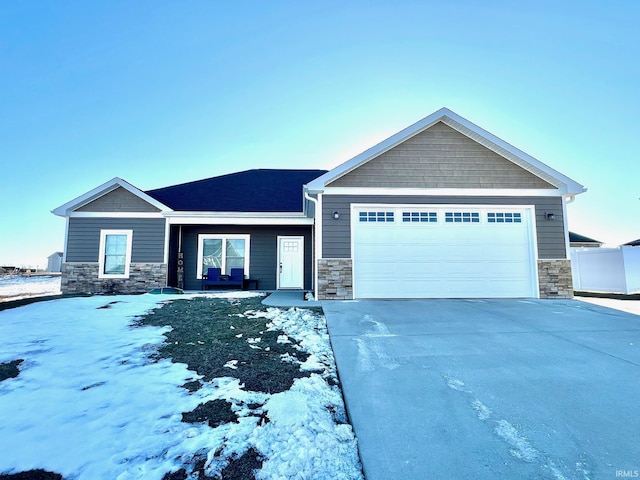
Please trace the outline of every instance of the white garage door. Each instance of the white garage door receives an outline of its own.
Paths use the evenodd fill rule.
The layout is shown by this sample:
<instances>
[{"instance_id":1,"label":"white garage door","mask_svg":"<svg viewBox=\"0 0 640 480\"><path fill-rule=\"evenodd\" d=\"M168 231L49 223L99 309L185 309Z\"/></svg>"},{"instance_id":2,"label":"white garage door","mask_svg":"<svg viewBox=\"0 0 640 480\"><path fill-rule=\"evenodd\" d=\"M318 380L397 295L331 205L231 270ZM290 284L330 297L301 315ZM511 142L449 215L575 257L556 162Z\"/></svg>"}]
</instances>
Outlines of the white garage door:
<instances>
[{"instance_id":1,"label":"white garage door","mask_svg":"<svg viewBox=\"0 0 640 480\"><path fill-rule=\"evenodd\" d=\"M538 297L536 260L532 209L526 207L418 206L359 205L352 208L354 298L469 298Z\"/></svg>"}]
</instances>

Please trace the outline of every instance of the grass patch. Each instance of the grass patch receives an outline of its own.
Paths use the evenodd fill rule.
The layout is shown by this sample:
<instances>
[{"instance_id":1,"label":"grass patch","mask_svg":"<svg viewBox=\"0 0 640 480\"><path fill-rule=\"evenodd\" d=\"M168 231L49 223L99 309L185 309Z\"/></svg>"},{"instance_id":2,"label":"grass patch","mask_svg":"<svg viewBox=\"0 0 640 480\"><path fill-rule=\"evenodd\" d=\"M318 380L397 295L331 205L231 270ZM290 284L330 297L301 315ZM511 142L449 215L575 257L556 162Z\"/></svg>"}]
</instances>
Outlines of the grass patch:
<instances>
[{"instance_id":1,"label":"grass patch","mask_svg":"<svg viewBox=\"0 0 640 480\"><path fill-rule=\"evenodd\" d=\"M243 315L250 310L266 310L261 303L262 297L251 297L240 300L234 299L197 297L189 300L174 300L151 312L140 320L140 324L159 326L171 325L174 329L166 334L167 341L158 351L159 358L168 358L175 362L184 363L203 377L203 382L222 377L237 377L247 390L272 394L289 390L296 378L308 376L306 372L301 372L298 365L282 362L281 354L288 354L304 362L309 355L300 351L292 344L277 343L277 338L284 333L280 331L267 331L265 318L250 318ZM192 392L198 386L191 382L187 387Z\"/></svg>"},{"instance_id":2,"label":"grass patch","mask_svg":"<svg viewBox=\"0 0 640 480\"><path fill-rule=\"evenodd\" d=\"M198 423L207 422L210 427L214 428L225 423L237 422L237 415L232 411L230 403L224 400L218 399L198 405L199 406L191 412L182 413L182 421L186 423Z\"/></svg>"},{"instance_id":3,"label":"grass patch","mask_svg":"<svg viewBox=\"0 0 640 480\"><path fill-rule=\"evenodd\" d=\"M0 381L6 380L12 378L14 378L18 376L20 372L18 366L25 360L21 359L17 359L10 362L0 363Z\"/></svg>"},{"instance_id":4,"label":"grass patch","mask_svg":"<svg viewBox=\"0 0 640 480\"><path fill-rule=\"evenodd\" d=\"M62 475L55 473L39 469L17 473L15 474L0 474L0 480L63 480Z\"/></svg>"},{"instance_id":5,"label":"grass patch","mask_svg":"<svg viewBox=\"0 0 640 480\"><path fill-rule=\"evenodd\" d=\"M28 305L35 303L61 299L73 298L78 297L88 297L92 295L86 294L57 294L55 295L37 296L33 297L25 298L14 300L8 300L0 301L0 312L1 311ZM0 300L3 298L0 296Z\"/></svg>"},{"instance_id":6,"label":"grass patch","mask_svg":"<svg viewBox=\"0 0 640 480\"><path fill-rule=\"evenodd\" d=\"M249 480L255 478L254 471L258 469L263 465L259 454L254 448L249 448L245 454L237 458L232 459L227 466L222 471L220 477L213 477L205 475L204 471L205 469L206 459L203 458L197 461L193 472L189 475L184 468L174 472L170 472L164 475L162 480L185 480L189 479L200 480Z\"/></svg>"}]
</instances>

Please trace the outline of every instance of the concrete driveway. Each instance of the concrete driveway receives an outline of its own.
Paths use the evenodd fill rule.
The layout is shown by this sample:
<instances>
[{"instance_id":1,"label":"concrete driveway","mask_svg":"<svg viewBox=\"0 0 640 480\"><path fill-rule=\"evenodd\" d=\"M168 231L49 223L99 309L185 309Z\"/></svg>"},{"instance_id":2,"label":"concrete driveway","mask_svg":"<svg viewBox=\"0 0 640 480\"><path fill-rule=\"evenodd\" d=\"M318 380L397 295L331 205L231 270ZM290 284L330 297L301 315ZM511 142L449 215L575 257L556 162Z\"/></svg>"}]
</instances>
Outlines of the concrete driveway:
<instances>
[{"instance_id":1,"label":"concrete driveway","mask_svg":"<svg viewBox=\"0 0 640 480\"><path fill-rule=\"evenodd\" d=\"M368 300L323 303L348 411L356 433L367 480L414 479L612 479L640 475L640 316L574 300Z\"/></svg>"}]
</instances>

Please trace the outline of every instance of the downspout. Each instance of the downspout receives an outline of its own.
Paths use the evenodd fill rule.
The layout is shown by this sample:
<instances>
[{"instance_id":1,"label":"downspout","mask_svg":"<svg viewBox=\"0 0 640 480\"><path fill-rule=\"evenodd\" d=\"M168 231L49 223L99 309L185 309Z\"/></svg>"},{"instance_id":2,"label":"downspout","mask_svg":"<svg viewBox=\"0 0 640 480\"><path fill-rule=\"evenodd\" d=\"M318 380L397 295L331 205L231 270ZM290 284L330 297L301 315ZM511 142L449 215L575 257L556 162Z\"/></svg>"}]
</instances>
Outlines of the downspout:
<instances>
[{"instance_id":1,"label":"downspout","mask_svg":"<svg viewBox=\"0 0 640 480\"><path fill-rule=\"evenodd\" d=\"M68 242L69 230L69 225L70 221L69 216L65 216L65 228L64 245L62 263L67 263Z\"/></svg>"},{"instance_id":2,"label":"downspout","mask_svg":"<svg viewBox=\"0 0 640 480\"><path fill-rule=\"evenodd\" d=\"M170 254L169 256L170 244L170 225L169 218L165 216L165 230L164 251L163 262L166 266L166 271L164 281L164 285L168 286L169 274L169 260Z\"/></svg>"},{"instance_id":3,"label":"downspout","mask_svg":"<svg viewBox=\"0 0 640 480\"><path fill-rule=\"evenodd\" d=\"M314 204L314 222L312 226L312 235L313 239L312 244L312 271L314 296L314 300L317 301L318 299L318 283L317 268L316 249L318 233L319 229L317 229L319 208L318 207L318 200L314 198L309 195L307 190L305 188L304 193L304 198Z\"/></svg>"},{"instance_id":4,"label":"downspout","mask_svg":"<svg viewBox=\"0 0 640 480\"><path fill-rule=\"evenodd\" d=\"M562 204L563 206L563 219L564 223L565 243L565 249L566 259L571 259L570 252L570 242L568 224L567 209L567 205L571 203L575 200L575 195L571 195L569 196L564 196Z\"/></svg>"}]
</instances>

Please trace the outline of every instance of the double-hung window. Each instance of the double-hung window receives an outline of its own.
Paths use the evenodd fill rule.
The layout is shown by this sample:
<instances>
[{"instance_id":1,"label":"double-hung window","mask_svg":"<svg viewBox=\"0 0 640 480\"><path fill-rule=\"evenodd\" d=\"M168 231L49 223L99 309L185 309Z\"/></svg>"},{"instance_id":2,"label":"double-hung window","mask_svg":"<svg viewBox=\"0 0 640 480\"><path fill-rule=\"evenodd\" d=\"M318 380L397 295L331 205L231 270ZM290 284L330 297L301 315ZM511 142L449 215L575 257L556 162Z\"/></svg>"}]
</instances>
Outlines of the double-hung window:
<instances>
[{"instance_id":1,"label":"double-hung window","mask_svg":"<svg viewBox=\"0 0 640 480\"><path fill-rule=\"evenodd\" d=\"M198 242L198 257L197 278L202 278L202 275L207 272L208 268L213 267L220 268L223 274L229 275L232 268L243 268L245 275L249 275L249 257L250 235L200 234Z\"/></svg>"},{"instance_id":2,"label":"double-hung window","mask_svg":"<svg viewBox=\"0 0 640 480\"><path fill-rule=\"evenodd\" d=\"M131 261L132 244L133 230L100 230L99 260L99 278L128 278Z\"/></svg>"}]
</instances>

